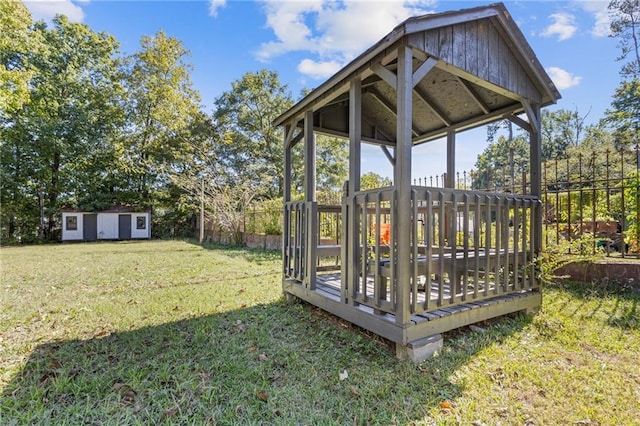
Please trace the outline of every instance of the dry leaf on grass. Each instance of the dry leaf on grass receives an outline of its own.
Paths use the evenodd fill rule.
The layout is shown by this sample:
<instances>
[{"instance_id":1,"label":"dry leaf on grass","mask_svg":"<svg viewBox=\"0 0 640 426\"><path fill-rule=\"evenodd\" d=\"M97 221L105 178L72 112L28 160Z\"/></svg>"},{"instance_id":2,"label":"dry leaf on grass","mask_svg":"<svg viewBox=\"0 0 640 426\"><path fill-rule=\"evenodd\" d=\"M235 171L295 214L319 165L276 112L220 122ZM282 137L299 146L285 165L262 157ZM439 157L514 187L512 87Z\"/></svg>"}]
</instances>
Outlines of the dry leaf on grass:
<instances>
[{"instance_id":1,"label":"dry leaf on grass","mask_svg":"<svg viewBox=\"0 0 640 426\"><path fill-rule=\"evenodd\" d=\"M121 402L125 405L132 405L135 401L135 392L132 390L128 390L124 392L123 391Z\"/></svg>"},{"instance_id":2,"label":"dry leaf on grass","mask_svg":"<svg viewBox=\"0 0 640 426\"><path fill-rule=\"evenodd\" d=\"M446 400L441 402L440 403L440 407L443 409L449 409L453 408L453 404L450 401Z\"/></svg>"},{"instance_id":3,"label":"dry leaf on grass","mask_svg":"<svg viewBox=\"0 0 640 426\"><path fill-rule=\"evenodd\" d=\"M264 402L266 402L268 401L268 397L265 393L261 391L257 391L256 394L257 397Z\"/></svg>"},{"instance_id":4,"label":"dry leaf on grass","mask_svg":"<svg viewBox=\"0 0 640 426\"><path fill-rule=\"evenodd\" d=\"M163 412L163 416L168 417L173 416L178 413L179 409L179 406L177 405L174 406L168 409Z\"/></svg>"}]
</instances>

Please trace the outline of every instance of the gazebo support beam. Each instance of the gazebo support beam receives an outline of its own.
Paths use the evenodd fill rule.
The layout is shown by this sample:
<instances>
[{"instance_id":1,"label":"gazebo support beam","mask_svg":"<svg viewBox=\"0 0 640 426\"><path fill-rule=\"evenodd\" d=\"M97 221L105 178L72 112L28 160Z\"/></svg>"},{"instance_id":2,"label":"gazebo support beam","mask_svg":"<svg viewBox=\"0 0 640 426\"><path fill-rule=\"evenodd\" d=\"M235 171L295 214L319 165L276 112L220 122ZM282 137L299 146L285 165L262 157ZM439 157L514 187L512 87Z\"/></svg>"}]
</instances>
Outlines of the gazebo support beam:
<instances>
[{"instance_id":1,"label":"gazebo support beam","mask_svg":"<svg viewBox=\"0 0 640 426\"><path fill-rule=\"evenodd\" d=\"M310 110L305 113L304 124L304 153L305 175L304 185L305 197L305 201L316 201L316 148L315 137L313 129L313 111Z\"/></svg>"},{"instance_id":2,"label":"gazebo support beam","mask_svg":"<svg viewBox=\"0 0 640 426\"><path fill-rule=\"evenodd\" d=\"M541 128L541 110L539 105L523 102L527 113L532 130L530 133L530 167L531 193L540 199L542 192L542 170L541 166L542 154L542 140L540 128ZM533 218L533 226L534 230L533 241L533 247L534 255L537 256L542 250L542 210L539 205Z\"/></svg>"},{"instance_id":3,"label":"gazebo support beam","mask_svg":"<svg viewBox=\"0 0 640 426\"><path fill-rule=\"evenodd\" d=\"M452 125L451 121L446 117L445 113L438 108L433 103L425 93L417 88L415 87L414 92L418 97L419 99L423 101L426 106L437 116L439 120L443 122L447 127Z\"/></svg>"},{"instance_id":4,"label":"gazebo support beam","mask_svg":"<svg viewBox=\"0 0 640 426\"><path fill-rule=\"evenodd\" d=\"M395 116L396 114L395 107L389 102L375 89L369 89L367 92L382 106ZM419 133L412 124L412 134L414 137L419 135ZM397 119L397 115L395 118Z\"/></svg>"},{"instance_id":5,"label":"gazebo support beam","mask_svg":"<svg viewBox=\"0 0 640 426\"><path fill-rule=\"evenodd\" d=\"M411 206L412 130L412 90L413 86L412 63L412 53L411 48L405 45L398 46L397 93L397 133L396 162L394 169L394 183L397 195L397 205L406 207L397 209L392 238L397 243L397 265L396 286L397 292L396 323L404 325L410 323L411 316L409 308L410 288L412 276L411 269L411 208L406 208Z\"/></svg>"},{"instance_id":6,"label":"gazebo support beam","mask_svg":"<svg viewBox=\"0 0 640 426\"><path fill-rule=\"evenodd\" d=\"M291 145L289 144L290 140L290 129L294 126L290 125L285 126L284 155L284 164L283 195L283 199L284 203L291 201L291 176L292 168Z\"/></svg>"},{"instance_id":7,"label":"gazebo support beam","mask_svg":"<svg viewBox=\"0 0 640 426\"><path fill-rule=\"evenodd\" d=\"M316 286L316 263L317 241L317 230L318 224L316 219L317 215L316 196L316 146L315 135L313 131L313 110L309 110L305 112L304 121L304 160L305 168L304 187L306 206L306 210L305 215L308 217L306 231L306 267L305 286L310 290L315 290Z\"/></svg>"},{"instance_id":8,"label":"gazebo support beam","mask_svg":"<svg viewBox=\"0 0 640 426\"><path fill-rule=\"evenodd\" d=\"M381 148L383 152L389 161L392 166L395 166L396 161L394 156L391 153L387 147L387 146L382 145Z\"/></svg>"},{"instance_id":9,"label":"gazebo support beam","mask_svg":"<svg viewBox=\"0 0 640 426\"><path fill-rule=\"evenodd\" d=\"M341 300L353 304L350 296L357 285L359 278L359 259L360 245L358 237L360 226L359 217L356 211L353 195L360 190L361 171L362 119L362 83L359 77L351 79L349 90L349 169L348 192L350 201L348 206L343 206L343 221L346 216L347 229L346 236L346 250L342 249L342 266L347 265L347 281L343 280L343 284L341 292Z\"/></svg>"}]
</instances>

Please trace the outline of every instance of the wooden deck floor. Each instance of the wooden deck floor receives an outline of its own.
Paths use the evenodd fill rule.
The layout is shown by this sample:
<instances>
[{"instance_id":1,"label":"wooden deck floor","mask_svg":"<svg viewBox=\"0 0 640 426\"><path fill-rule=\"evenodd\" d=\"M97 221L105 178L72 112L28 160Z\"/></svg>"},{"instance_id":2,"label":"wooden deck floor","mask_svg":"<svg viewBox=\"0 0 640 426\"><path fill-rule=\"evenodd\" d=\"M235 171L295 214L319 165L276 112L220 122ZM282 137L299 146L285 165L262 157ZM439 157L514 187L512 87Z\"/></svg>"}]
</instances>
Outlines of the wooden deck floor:
<instances>
[{"instance_id":1,"label":"wooden deck floor","mask_svg":"<svg viewBox=\"0 0 640 426\"><path fill-rule=\"evenodd\" d=\"M426 321L431 321L458 313L499 304L525 297L531 294L531 290L499 295L479 300L475 300L447 307L442 307L426 312L418 314L412 316L412 322L417 324ZM317 283L316 290L326 297L339 301L341 296L341 273L330 273L317 275ZM446 282L442 284L438 282L431 282L431 300L436 301L440 296L440 285L442 285L445 298L451 298L451 286ZM373 277L367 278L367 294L373 294ZM427 294L423 291L418 291L418 303L424 302ZM396 317L392 314L378 314L391 321ZM373 309L365 306L359 308L373 313ZM492 282L488 282L488 288L492 289L496 285ZM474 293L470 290L469 295Z\"/></svg>"}]
</instances>

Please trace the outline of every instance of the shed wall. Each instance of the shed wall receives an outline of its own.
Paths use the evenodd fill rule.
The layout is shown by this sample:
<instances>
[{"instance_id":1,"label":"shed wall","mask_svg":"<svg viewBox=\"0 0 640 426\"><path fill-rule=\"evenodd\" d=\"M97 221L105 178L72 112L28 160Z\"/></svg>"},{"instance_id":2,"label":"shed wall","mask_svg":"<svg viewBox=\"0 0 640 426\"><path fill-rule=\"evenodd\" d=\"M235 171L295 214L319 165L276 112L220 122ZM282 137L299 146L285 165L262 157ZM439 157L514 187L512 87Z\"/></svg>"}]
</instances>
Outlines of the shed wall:
<instances>
[{"instance_id":1,"label":"shed wall","mask_svg":"<svg viewBox=\"0 0 640 426\"><path fill-rule=\"evenodd\" d=\"M150 232L151 228L150 219L150 213L132 213L131 234L131 239L146 239L150 238ZM145 227L141 229L138 229L138 218L144 218Z\"/></svg>"},{"instance_id":2,"label":"shed wall","mask_svg":"<svg viewBox=\"0 0 640 426\"><path fill-rule=\"evenodd\" d=\"M83 240L83 213L79 212L62 212L62 241L68 241ZM67 217L76 217L77 223L77 230L67 230Z\"/></svg>"}]
</instances>

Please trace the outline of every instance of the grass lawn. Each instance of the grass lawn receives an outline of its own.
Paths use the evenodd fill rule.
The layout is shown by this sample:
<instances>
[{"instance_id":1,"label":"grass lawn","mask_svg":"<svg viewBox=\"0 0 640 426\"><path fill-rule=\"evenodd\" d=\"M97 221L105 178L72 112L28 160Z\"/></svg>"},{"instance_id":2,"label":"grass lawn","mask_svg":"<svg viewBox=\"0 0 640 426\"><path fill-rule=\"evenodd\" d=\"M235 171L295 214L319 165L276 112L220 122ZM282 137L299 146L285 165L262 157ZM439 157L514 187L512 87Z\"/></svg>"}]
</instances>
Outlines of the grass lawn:
<instances>
[{"instance_id":1,"label":"grass lawn","mask_svg":"<svg viewBox=\"0 0 640 426\"><path fill-rule=\"evenodd\" d=\"M0 299L0 425L27 424L226 424L338 424L591 425L640 425L640 293L607 285L560 284L545 287L543 310L535 316L518 315L482 325L483 329L463 329L446 334L444 349L439 355L419 365L397 361L389 343L306 304L286 304L281 293L280 255L268 252L200 246L186 241L149 241L0 248L1 272Z\"/></svg>"}]
</instances>

